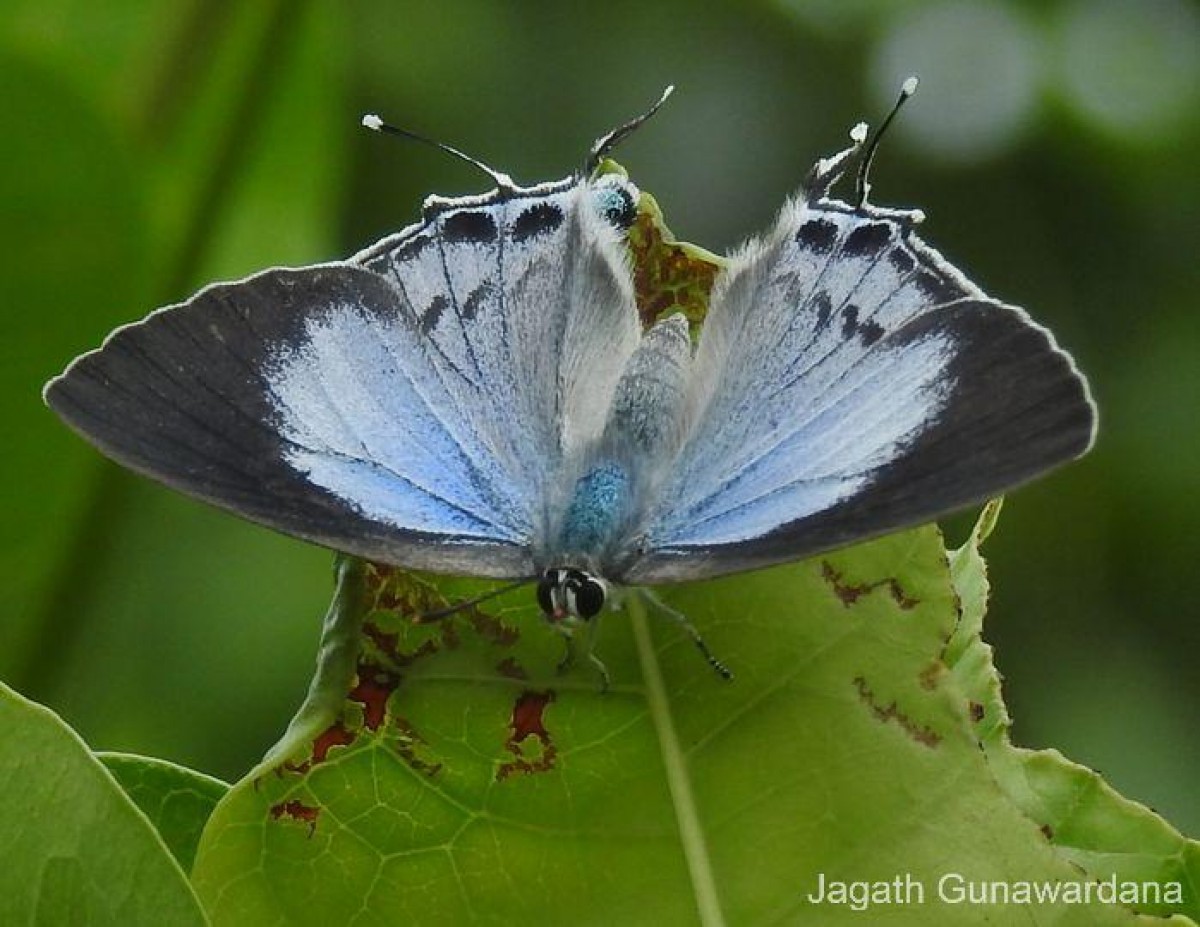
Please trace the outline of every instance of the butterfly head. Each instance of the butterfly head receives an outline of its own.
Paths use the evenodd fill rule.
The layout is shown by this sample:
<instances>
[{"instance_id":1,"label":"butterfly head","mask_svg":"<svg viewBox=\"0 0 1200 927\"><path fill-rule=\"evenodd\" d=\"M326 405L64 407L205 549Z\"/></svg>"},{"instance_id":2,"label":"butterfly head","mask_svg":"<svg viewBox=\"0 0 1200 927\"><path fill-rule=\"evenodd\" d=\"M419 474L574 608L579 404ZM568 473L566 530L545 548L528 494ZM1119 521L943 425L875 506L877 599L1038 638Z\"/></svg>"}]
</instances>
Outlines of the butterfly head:
<instances>
[{"instance_id":1,"label":"butterfly head","mask_svg":"<svg viewBox=\"0 0 1200 927\"><path fill-rule=\"evenodd\" d=\"M575 624L587 622L594 618L603 610L608 593L607 584L600 578L583 570L572 568L551 568L544 572L537 586L537 599L545 617L551 624Z\"/></svg>"}]
</instances>

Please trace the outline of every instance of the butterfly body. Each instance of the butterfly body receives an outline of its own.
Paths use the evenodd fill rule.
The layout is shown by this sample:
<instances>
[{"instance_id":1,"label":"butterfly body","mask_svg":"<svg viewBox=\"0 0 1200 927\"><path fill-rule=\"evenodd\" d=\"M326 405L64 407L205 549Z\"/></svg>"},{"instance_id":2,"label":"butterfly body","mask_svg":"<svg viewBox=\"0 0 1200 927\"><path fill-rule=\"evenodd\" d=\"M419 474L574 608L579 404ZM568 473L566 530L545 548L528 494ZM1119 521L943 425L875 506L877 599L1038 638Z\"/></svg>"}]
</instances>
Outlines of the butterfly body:
<instances>
[{"instance_id":1,"label":"butterfly body","mask_svg":"<svg viewBox=\"0 0 1200 927\"><path fill-rule=\"evenodd\" d=\"M72 426L111 457L164 483L281 531L371 560L437 572L536 581L547 614L591 618L607 587L693 580L792 560L925 521L1005 491L1087 451L1096 415L1083 378L1049 333L1019 310L991 299L916 235L917 213L839 202L827 193L858 146L817 164L804 191L787 203L769 232L729 257L716 280L697 344L680 314L644 326L636 309L626 231L637 216L638 189L618 174L593 171L525 189L506 183L485 196L428 199L421 221L342 262L263 273L213 288L119 330L47 385L46 401Z\"/></svg>"},{"instance_id":2,"label":"butterfly body","mask_svg":"<svg viewBox=\"0 0 1200 927\"><path fill-rule=\"evenodd\" d=\"M615 461L605 460L589 468L577 481L562 520L562 526L551 548L550 560L561 560L570 556L605 561L615 539L619 537L621 528L633 512L634 489L631 476L627 469Z\"/></svg>"}]
</instances>

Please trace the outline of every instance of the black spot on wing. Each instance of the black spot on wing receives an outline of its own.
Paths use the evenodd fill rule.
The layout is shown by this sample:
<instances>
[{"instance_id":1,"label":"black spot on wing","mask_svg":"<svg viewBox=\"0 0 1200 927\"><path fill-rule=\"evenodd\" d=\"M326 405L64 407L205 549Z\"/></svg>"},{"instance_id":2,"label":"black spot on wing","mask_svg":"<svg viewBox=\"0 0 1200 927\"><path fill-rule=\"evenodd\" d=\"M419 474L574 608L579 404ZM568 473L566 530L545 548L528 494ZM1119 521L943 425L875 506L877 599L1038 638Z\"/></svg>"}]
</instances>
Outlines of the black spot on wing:
<instances>
[{"instance_id":1,"label":"black spot on wing","mask_svg":"<svg viewBox=\"0 0 1200 927\"><path fill-rule=\"evenodd\" d=\"M800 227L795 236L796 242L802 246L819 254L829 254L838 234L838 226L832 221L827 219L819 218L806 222Z\"/></svg>"},{"instance_id":2,"label":"black spot on wing","mask_svg":"<svg viewBox=\"0 0 1200 927\"><path fill-rule=\"evenodd\" d=\"M890 243L892 239L892 226L885 222L866 222L853 229L843 243L841 253L849 257L875 255Z\"/></svg>"},{"instance_id":3,"label":"black spot on wing","mask_svg":"<svg viewBox=\"0 0 1200 927\"><path fill-rule=\"evenodd\" d=\"M909 273L915 266L915 258L910 252L903 248L898 247L889 251L887 256L890 263L897 272L902 275Z\"/></svg>"},{"instance_id":4,"label":"black spot on wing","mask_svg":"<svg viewBox=\"0 0 1200 927\"><path fill-rule=\"evenodd\" d=\"M874 344L883 335L884 331L882 327L872 319L868 319L861 321L858 325L858 334L863 345L868 347Z\"/></svg>"},{"instance_id":5,"label":"black spot on wing","mask_svg":"<svg viewBox=\"0 0 1200 927\"><path fill-rule=\"evenodd\" d=\"M463 319L467 321L474 319L482 305L494 292L494 285L489 281L485 281L470 292L462 304L461 314Z\"/></svg>"},{"instance_id":6,"label":"black spot on wing","mask_svg":"<svg viewBox=\"0 0 1200 927\"><path fill-rule=\"evenodd\" d=\"M858 316L859 310L857 306L850 304L845 306L842 312L842 333L844 338L848 339L854 336L858 329Z\"/></svg>"},{"instance_id":7,"label":"black spot on wing","mask_svg":"<svg viewBox=\"0 0 1200 927\"><path fill-rule=\"evenodd\" d=\"M853 304L848 304L842 311L842 336L848 340L856 335L864 346L868 347L875 343L882 336L884 329L871 318L860 319L860 308Z\"/></svg>"},{"instance_id":8,"label":"black spot on wing","mask_svg":"<svg viewBox=\"0 0 1200 927\"><path fill-rule=\"evenodd\" d=\"M495 240L497 233L496 221L488 212L480 210L471 210L451 213L442 220L442 233L445 241L452 243L464 242L487 243Z\"/></svg>"},{"instance_id":9,"label":"black spot on wing","mask_svg":"<svg viewBox=\"0 0 1200 927\"><path fill-rule=\"evenodd\" d=\"M558 205L547 202L541 202L531 205L519 214L513 225L513 240L519 243L536 236L552 232L560 226L564 219L563 210Z\"/></svg>"},{"instance_id":10,"label":"black spot on wing","mask_svg":"<svg viewBox=\"0 0 1200 927\"><path fill-rule=\"evenodd\" d=\"M922 268L916 275L914 279L919 290L935 305L950 303L966 295L964 290L944 277L927 268Z\"/></svg>"},{"instance_id":11,"label":"black spot on wing","mask_svg":"<svg viewBox=\"0 0 1200 927\"><path fill-rule=\"evenodd\" d=\"M420 322L420 328L422 332L427 334L435 328L441 316L449 304L447 297L440 294L434 297L421 315Z\"/></svg>"},{"instance_id":12,"label":"black spot on wing","mask_svg":"<svg viewBox=\"0 0 1200 927\"><path fill-rule=\"evenodd\" d=\"M817 315L816 322L816 327L822 329L828 324L832 311L832 302L828 292L821 290L814 294L811 301L816 310Z\"/></svg>"},{"instance_id":13,"label":"black spot on wing","mask_svg":"<svg viewBox=\"0 0 1200 927\"><path fill-rule=\"evenodd\" d=\"M393 253L393 261L398 264L418 259L425 250L433 244L433 238L426 234L416 234L398 246Z\"/></svg>"}]
</instances>

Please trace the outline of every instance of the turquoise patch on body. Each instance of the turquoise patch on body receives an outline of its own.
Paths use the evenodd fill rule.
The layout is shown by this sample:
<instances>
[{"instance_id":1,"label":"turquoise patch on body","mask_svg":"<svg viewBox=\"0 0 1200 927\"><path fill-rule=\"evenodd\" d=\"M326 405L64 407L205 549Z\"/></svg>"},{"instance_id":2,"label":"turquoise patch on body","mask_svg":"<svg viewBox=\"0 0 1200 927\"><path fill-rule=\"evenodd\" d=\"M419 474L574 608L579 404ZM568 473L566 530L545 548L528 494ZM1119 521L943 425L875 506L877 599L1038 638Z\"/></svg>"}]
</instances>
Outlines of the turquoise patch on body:
<instances>
[{"instance_id":1,"label":"turquoise patch on body","mask_svg":"<svg viewBox=\"0 0 1200 927\"><path fill-rule=\"evenodd\" d=\"M622 521L630 500L631 480L625 469L616 463L606 462L591 469L576 482L574 493L566 514L559 543L562 550L578 553L598 553L611 542Z\"/></svg>"}]
</instances>

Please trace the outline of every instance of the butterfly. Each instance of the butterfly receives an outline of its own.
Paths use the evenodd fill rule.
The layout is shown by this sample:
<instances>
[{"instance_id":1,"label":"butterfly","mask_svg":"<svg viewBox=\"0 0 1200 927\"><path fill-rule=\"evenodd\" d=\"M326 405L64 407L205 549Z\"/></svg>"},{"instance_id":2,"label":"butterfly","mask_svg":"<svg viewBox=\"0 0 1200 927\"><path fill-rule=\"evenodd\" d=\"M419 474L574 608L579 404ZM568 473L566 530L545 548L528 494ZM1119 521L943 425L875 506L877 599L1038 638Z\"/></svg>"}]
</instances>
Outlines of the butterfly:
<instances>
[{"instance_id":1,"label":"butterfly","mask_svg":"<svg viewBox=\"0 0 1200 927\"><path fill-rule=\"evenodd\" d=\"M368 560L433 572L534 582L541 611L567 637L597 617L620 589L697 580L792 561L926 521L1007 491L1089 450L1097 416L1084 379L1049 331L984 292L915 234L921 213L868 204L868 169L880 134L912 90L911 81L872 142L859 123L847 149L817 163L768 231L731 255L714 281L706 319L695 345L681 314L642 330L625 236L638 214L639 191L627 178L599 168L605 155L662 104L597 140L581 172L527 188L444 145L489 173L497 188L479 196L426 199L421 220L341 262L264 271L237 282L216 284L116 331L47 385L44 399L65 422L107 455L139 473L271 528ZM857 162L857 202L834 199L830 188ZM682 622L714 667L728 675L684 616Z\"/></svg>"}]
</instances>

